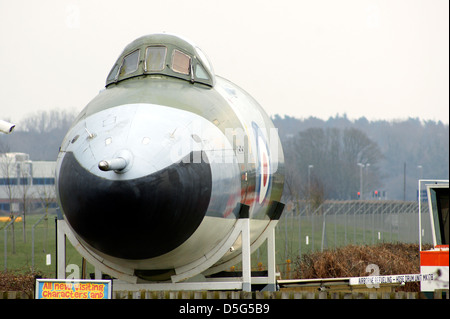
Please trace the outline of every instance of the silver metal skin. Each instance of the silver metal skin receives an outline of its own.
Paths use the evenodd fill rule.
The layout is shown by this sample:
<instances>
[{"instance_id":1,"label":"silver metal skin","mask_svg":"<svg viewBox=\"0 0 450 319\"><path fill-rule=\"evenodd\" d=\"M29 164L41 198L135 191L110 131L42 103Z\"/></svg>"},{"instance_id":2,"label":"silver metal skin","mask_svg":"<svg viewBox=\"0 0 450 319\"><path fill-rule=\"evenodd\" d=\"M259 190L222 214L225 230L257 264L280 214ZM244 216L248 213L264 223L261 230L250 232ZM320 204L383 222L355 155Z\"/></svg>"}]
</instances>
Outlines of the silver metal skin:
<instances>
[{"instance_id":1,"label":"silver metal skin","mask_svg":"<svg viewBox=\"0 0 450 319\"><path fill-rule=\"evenodd\" d=\"M166 280L179 269L192 264L201 265L208 256L223 246L240 216L239 207L248 207L251 249L255 250L264 240L269 223L276 223L270 215L270 206L280 201L284 180L284 158L277 132L270 119L256 101L238 86L213 74L208 62L200 57L195 45L178 37L163 35L141 37L127 46L115 65L124 65L123 58L139 48L141 55L138 69L128 78L120 79L120 67L113 67L106 88L85 107L68 132L61 146L57 161L57 193L60 206L69 227L82 247L79 251L85 253L107 267L150 280ZM158 185L158 198L152 200L146 207L132 211L123 210L116 216L100 210L84 218L76 200L70 198L67 189L74 183L84 184L78 178L114 185L129 184L132 197L145 202L151 194L143 192L142 181L147 179ZM155 226L149 216L159 217L174 213L175 218L188 221L194 218L177 205L176 212L166 210L159 202L168 197L165 206L183 202L205 208L199 223L176 244L170 246L183 232L171 230L171 221ZM149 65L144 65L146 46L167 46L167 68L154 74L147 74ZM108 194L108 187L89 186L99 195L86 194L82 188L76 196L87 204L81 210L108 205L108 198L116 197L117 193ZM177 49L192 58L188 74L177 77L170 67L171 50ZM211 262L215 272L226 269L241 253L239 237L223 255ZM129 242L129 247L116 252L114 246L91 233L97 228L118 242L117 247ZM209 197L198 197L198 202L209 198L208 202L189 203L197 197L187 195L181 191L197 192L197 187L205 188ZM195 70L200 64L207 72L209 80L196 81ZM151 234L145 232L146 222L152 231L164 229L162 234L143 244ZM158 277L139 274L158 270L167 273ZM183 181L181 169L190 171L189 179ZM190 167L201 170L203 174L199 180ZM163 189L170 189L178 194L167 194ZM141 239L133 239L137 232ZM173 171L181 174L174 178Z\"/></svg>"}]
</instances>

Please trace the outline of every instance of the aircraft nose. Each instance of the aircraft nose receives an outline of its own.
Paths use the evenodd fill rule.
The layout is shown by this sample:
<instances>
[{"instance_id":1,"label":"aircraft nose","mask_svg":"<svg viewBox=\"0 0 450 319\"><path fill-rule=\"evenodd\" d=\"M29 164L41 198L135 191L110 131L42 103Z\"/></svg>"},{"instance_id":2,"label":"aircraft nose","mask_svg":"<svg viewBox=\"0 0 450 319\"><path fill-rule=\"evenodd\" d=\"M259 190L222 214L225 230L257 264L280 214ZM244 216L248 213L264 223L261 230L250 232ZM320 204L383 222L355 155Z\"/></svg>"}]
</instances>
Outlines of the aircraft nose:
<instances>
[{"instance_id":1,"label":"aircraft nose","mask_svg":"<svg viewBox=\"0 0 450 319\"><path fill-rule=\"evenodd\" d=\"M205 160L205 156L200 149L185 149L184 153L173 149L177 144L168 142L173 137L173 131L180 127L186 127L186 114L178 115L171 110L167 115L159 109L159 117L139 109L129 113L128 124L124 122L120 131L117 127L102 130L99 126L89 129L90 134L96 136L82 146L68 148L61 163L58 187L60 202L67 221L81 239L95 249L107 255L127 259L143 259L155 257L171 251L188 239L200 224L207 211L211 195L212 181L210 164ZM166 126L164 130L166 136L155 137L156 131L161 132L161 126ZM117 143L100 143L109 139ZM179 134L187 134L186 129L180 130ZM155 143L150 143L147 139L152 139ZM183 137L178 135L182 142Z\"/></svg>"}]
</instances>

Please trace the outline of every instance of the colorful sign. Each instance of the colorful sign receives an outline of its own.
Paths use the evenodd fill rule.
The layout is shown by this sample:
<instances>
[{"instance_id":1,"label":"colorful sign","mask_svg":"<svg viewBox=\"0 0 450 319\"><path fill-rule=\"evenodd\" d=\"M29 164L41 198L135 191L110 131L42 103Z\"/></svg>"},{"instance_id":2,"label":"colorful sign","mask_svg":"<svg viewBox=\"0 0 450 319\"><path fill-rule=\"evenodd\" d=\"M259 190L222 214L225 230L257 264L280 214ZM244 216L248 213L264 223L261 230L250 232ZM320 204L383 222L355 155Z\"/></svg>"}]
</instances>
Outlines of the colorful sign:
<instances>
[{"instance_id":1,"label":"colorful sign","mask_svg":"<svg viewBox=\"0 0 450 319\"><path fill-rule=\"evenodd\" d=\"M111 280L87 280L73 279L69 280L59 279L36 279L35 299L111 299L112 293L112 284Z\"/></svg>"}]
</instances>

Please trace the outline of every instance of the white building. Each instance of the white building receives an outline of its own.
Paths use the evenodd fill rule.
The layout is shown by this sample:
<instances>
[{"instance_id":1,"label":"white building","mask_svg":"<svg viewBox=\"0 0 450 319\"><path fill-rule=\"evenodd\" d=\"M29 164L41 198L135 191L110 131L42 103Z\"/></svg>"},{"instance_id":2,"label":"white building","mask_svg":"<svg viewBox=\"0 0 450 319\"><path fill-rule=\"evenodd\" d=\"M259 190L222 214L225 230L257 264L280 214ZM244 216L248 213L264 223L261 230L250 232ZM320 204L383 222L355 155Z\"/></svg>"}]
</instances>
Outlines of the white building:
<instances>
[{"instance_id":1,"label":"white building","mask_svg":"<svg viewBox=\"0 0 450 319\"><path fill-rule=\"evenodd\" d=\"M55 173L56 161L31 161L28 154L22 153L5 153L0 155L0 214L11 213L22 214L25 208L27 212L44 207L56 207L55 180Z\"/></svg>"}]
</instances>

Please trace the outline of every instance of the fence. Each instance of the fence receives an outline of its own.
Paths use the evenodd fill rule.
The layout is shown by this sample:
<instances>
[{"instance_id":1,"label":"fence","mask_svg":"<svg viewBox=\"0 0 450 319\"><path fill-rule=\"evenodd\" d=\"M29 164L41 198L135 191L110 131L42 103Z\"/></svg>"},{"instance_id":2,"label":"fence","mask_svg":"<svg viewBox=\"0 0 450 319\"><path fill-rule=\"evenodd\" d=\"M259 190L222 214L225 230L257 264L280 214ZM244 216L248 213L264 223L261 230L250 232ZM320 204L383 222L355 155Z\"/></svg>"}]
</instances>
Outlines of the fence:
<instances>
[{"instance_id":1,"label":"fence","mask_svg":"<svg viewBox=\"0 0 450 319\"><path fill-rule=\"evenodd\" d=\"M291 261L305 253L335 248L351 244L356 245L372 245L384 242L419 243L419 215L418 202L396 201L377 200L373 201L357 200L350 201L325 201L318 207L311 207L308 202L302 201L292 205L287 205L288 209L284 211L276 230L276 239L279 246L282 242L284 247L278 246L277 259L285 262L288 268ZM422 244L432 243L430 220L427 203L421 205Z\"/></svg>"},{"instance_id":2,"label":"fence","mask_svg":"<svg viewBox=\"0 0 450 319\"><path fill-rule=\"evenodd\" d=\"M0 241L3 252L1 260L2 262L2 267L0 271L17 270L24 272L35 270L45 271L43 273L54 273L55 269L55 249L56 245L55 238L55 221L54 214L45 213L43 214L28 214L25 219L22 217L17 223L18 218L14 221L9 221L0 223L0 230L2 234ZM25 228L23 224L26 220Z\"/></svg>"},{"instance_id":3,"label":"fence","mask_svg":"<svg viewBox=\"0 0 450 319\"><path fill-rule=\"evenodd\" d=\"M294 205L287 205L275 230L276 238L276 253L277 271L281 272L283 278L289 278L288 272L294 271L293 261L300 255L310 252L331 249L351 244L358 245L370 245L382 242L419 243L418 202L392 201L370 201L356 200L354 201L326 201L318 207L311 207L306 201L301 201ZM12 223L0 223L0 229L5 233L0 238L0 247L3 248L2 261L3 270L30 269L37 269L49 275L55 274L56 253L55 230L55 214L49 214L45 217L41 214L30 214L27 218L26 231L24 236L22 222L16 223L13 239ZM429 217L428 212L428 205L421 205L422 220L422 243L432 243ZM262 247L252 255L252 264L256 271L264 268L266 249ZM67 264L75 264L82 268L82 259L71 245L67 243Z\"/></svg>"}]
</instances>

